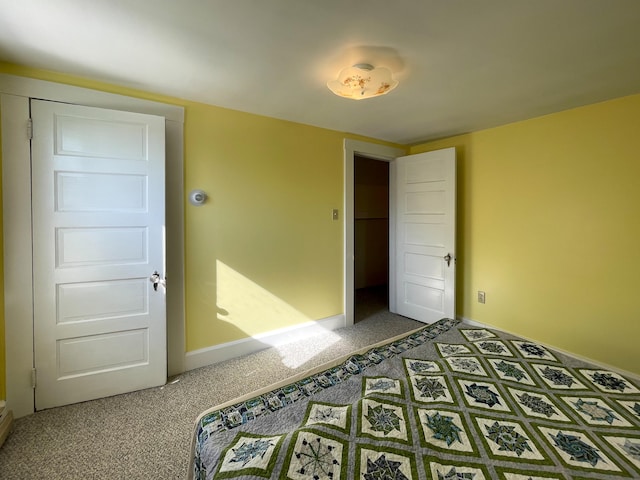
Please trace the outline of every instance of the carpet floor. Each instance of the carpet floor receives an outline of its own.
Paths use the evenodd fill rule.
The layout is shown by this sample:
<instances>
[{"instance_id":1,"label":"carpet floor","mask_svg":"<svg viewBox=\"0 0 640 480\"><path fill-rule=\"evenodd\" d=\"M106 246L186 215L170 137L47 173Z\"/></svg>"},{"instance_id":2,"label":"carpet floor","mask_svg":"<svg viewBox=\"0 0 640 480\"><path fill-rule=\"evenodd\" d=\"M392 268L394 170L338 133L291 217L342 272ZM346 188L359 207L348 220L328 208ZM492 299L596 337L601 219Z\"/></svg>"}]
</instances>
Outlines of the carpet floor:
<instances>
[{"instance_id":1,"label":"carpet floor","mask_svg":"<svg viewBox=\"0 0 640 480\"><path fill-rule=\"evenodd\" d=\"M0 477L4 480L41 478L46 479L181 479L186 477L191 439L196 417L204 410L310 369L358 349L419 327L420 323L383 311L378 312L353 326L325 333L298 342L268 349L249 355L187 372L171 379L165 386L38 412L15 421L13 431L0 451Z\"/></svg>"}]
</instances>

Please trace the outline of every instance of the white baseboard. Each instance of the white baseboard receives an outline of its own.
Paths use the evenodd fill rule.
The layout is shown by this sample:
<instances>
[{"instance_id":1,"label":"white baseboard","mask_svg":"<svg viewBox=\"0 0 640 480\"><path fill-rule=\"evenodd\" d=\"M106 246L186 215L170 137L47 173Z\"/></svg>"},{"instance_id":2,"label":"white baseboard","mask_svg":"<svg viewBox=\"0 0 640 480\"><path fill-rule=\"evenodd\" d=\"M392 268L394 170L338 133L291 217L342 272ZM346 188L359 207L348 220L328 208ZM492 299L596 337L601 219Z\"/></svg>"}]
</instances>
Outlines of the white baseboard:
<instances>
[{"instance_id":1,"label":"white baseboard","mask_svg":"<svg viewBox=\"0 0 640 480\"><path fill-rule=\"evenodd\" d=\"M470 319L460 316L456 318L474 327L493 329L512 335L517 336L527 341L533 342L543 346L549 349L583 362L590 363L603 370L609 370L628 377L637 382L640 382L640 375L622 369L602 362L570 352L561 349L553 345L546 344L535 339L528 338L516 333Z\"/></svg>"},{"instance_id":2,"label":"white baseboard","mask_svg":"<svg viewBox=\"0 0 640 480\"><path fill-rule=\"evenodd\" d=\"M271 347L289 343L306 338L312 335L334 330L346 326L345 315L341 314L335 316L267 332L243 339L189 352L185 356L185 367L187 371L216 363L240 356L252 353Z\"/></svg>"}]
</instances>

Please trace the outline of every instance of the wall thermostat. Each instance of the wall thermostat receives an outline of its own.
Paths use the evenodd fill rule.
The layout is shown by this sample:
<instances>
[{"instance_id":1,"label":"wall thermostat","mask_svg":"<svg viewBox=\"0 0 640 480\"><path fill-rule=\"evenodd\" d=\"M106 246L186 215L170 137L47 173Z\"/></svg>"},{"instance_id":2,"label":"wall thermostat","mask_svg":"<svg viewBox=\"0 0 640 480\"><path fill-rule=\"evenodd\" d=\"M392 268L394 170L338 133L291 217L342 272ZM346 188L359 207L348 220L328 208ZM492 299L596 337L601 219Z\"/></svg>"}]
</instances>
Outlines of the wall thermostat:
<instances>
[{"instance_id":1,"label":"wall thermostat","mask_svg":"<svg viewBox=\"0 0 640 480\"><path fill-rule=\"evenodd\" d=\"M208 198L206 193L204 191L200 190L194 190L190 192L189 197L189 201L192 205L196 206L200 206L204 204Z\"/></svg>"}]
</instances>

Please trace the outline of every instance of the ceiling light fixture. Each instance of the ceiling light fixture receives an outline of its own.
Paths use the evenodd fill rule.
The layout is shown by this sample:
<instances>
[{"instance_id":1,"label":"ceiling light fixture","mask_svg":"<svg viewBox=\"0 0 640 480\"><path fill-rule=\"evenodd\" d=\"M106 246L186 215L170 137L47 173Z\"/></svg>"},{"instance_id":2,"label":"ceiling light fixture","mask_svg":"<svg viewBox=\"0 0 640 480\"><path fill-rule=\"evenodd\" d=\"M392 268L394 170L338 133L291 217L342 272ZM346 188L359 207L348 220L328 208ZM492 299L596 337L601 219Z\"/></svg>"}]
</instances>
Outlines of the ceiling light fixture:
<instances>
[{"instance_id":1,"label":"ceiling light fixture","mask_svg":"<svg viewBox=\"0 0 640 480\"><path fill-rule=\"evenodd\" d=\"M327 83L327 87L335 94L342 97L358 100L374 97L386 94L392 90L398 85L398 81L393 79L390 70L384 67L379 67L375 68L369 64L357 64L350 67L344 68L339 74L337 80L332 80Z\"/></svg>"}]
</instances>

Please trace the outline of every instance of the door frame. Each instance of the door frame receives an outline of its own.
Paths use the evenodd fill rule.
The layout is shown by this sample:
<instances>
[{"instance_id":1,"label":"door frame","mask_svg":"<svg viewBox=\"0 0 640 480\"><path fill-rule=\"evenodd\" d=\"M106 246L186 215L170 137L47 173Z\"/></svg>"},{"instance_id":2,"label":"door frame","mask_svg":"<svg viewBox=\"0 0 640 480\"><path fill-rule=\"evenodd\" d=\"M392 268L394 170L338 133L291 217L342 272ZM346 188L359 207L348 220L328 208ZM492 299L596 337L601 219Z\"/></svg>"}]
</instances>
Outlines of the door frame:
<instances>
[{"instance_id":1,"label":"door frame","mask_svg":"<svg viewBox=\"0 0 640 480\"><path fill-rule=\"evenodd\" d=\"M32 248L30 143L27 136L30 98L156 115L165 117L166 178L165 189L166 215L166 255L168 286L166 298L167 306L167 346L168 376L183 372L185 367L184 262L184 230L183 143L184 107L177 106L24 77L0 74L0 106L2 130L2 151L4 259L4 296L6 394L7 407L12 409L17 418L34 412L34 393L31 381L34 357L34 346L32 280Z\"/></svg>"},{"instance_id":2,"label":"door frame","mask_svg":"<svg viewBox=\"0 0 640 480\"><path fill-rule=\"evenodd\" d=\"M354 223L355 219L354 208L354 193L355 189L354 182L354 157L357 155L390 163L389 176L389 246L390 252L395 251L395 207L394 203L395 193L395 158L408 154L406 150L389 146L350 139L344 139L344 302L345 326L354 325L354 287L355 283L354 260ZM395 278L395 258L390 254L389 259L389 271L390 281ZM389 307L391 311L395 310L396 301L394 289L389 290Z\"/></svg>"}]
</instances>

